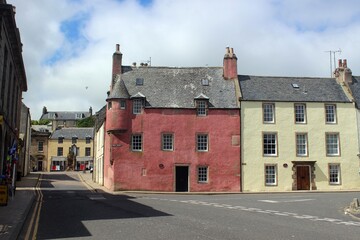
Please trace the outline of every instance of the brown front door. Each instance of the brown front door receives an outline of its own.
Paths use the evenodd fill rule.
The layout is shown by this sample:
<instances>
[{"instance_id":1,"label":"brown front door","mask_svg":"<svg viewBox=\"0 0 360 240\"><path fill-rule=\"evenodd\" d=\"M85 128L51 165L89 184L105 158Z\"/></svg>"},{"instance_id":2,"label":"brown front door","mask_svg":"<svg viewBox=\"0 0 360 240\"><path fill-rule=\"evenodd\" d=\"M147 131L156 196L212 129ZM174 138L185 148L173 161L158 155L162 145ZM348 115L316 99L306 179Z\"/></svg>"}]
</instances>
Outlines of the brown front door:
<instances>
[{"instance_id":1,"label":"brown front door","mask_svg":"<svg viewBox=\"0 0 360 240\"><path fill-rule=\"evenodd\" d=\"M310 190L310 179L309 166L297 166L297 190Z\"/></svg>"}]
</instances>

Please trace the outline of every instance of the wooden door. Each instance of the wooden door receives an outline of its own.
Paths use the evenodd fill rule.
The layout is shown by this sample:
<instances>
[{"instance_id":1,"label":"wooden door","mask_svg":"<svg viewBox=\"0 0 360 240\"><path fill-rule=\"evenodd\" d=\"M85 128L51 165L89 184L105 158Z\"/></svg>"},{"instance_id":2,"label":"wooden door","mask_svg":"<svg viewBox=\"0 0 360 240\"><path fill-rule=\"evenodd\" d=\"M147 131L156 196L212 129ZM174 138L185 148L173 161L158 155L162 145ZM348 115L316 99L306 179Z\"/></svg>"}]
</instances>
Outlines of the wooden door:
<instances>
[{"instance_id":1,"label":"wooden door","mask_svg":"<svg viewBox=\"0 0 360 240\"><path fill-rule=\"evenodd\" d=\"M297 190L310 190L310 167L308 166L297 166Z\"/></svg>"}]
</instances>

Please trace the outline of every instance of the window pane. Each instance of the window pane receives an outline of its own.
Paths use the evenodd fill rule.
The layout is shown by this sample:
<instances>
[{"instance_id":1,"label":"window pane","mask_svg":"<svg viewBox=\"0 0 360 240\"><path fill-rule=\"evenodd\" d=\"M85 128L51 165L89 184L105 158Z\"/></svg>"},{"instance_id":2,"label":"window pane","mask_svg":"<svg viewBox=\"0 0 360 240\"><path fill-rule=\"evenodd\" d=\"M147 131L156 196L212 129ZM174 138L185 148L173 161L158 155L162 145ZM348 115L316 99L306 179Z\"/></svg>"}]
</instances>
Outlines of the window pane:
<instances>
[{"instance_id":1,"label":"window pane","mask_svg":"<svg viewBox=\"0 0 360 240\"><path fill-rule=\"evenodd\" d=\"M132 138L132 150L135 151L142 151L142 135L133 135Z\"/></svg>"},{"instance_id":2,"label":"window pane","mask_svg":"<svg viewBox=\"0 0 360 240\"><path fill-rule=\"evenodd\" d=\"M335 105L325 105L326 123L336 123L336 110Z\"/></svg>"},{"instance_id":3,"label":"window pane","mask_svg":"<svg viewBox=\"0 0 360 240\"><path fill-rule=\"evenodd\" d=\"M329 180L330 184L340 184L340 165L338 164L330 164L329 167Z\"/></svg>"},{"instance_id":4,"label":"window pane","mask_svg":"<svg viewBox=\"0 0 360 240\"><path fill-rule=\"evenodd\" d=\"M207 151L208 149L208 136L205 134L201 134L197 135L197 150L200 151Z\"/></svg>"},{"instance_id":5,"label":"window pane","mask_svg":"<svg viewBox=\"0 0 360 240\"><path fill-rule=\"evenodd\" d=\"M91 156L91 148L90 147L86 147L85 150L85 156Z\"/></svg>"},{"instance_id":6,"label":"window pane","mask_svg":"<svg viewBox=\"0 0 360 240\"><path fill-rule=\"evenodd\" d=\"M198 170L198 182L207 182L208 167L199 167Z\"/></svg>"},{"instance_id":7,"label":"window pane","mask_svg":"<svg viewBox=\"0 0 360 240\"><path fill-rule=\"evenodd\" d=\"M39 152L43 152L43 142L38 142L38 150Z\"/></svg>"},{"instance_id":8,"label":"window pane","mask_svg":"<svg viewBox=\"0 0 360 240\"><path fill-rule=\"evenodd\" d=\"M133 114L141 114L142 106L143 104L141 99L134 99L133 102Z\"/></svg>"},{"instance_id":9,"label":"window pane","mask_svg":"<svg viewBox=\"0 0 360 240\"><path fill-rule=\"evenodd\" d=\"M296 139L297 155L300 156L306 156L307 154L307 139L306 134L298 134L296 135Z\"/></svg>"},{"instance_id":10,"label":"window pane","mask_svg":"<svg viewBox=\"0 0 360 240\"><path fill-rule=\"evenodd\" d=\"M274 121L274 104L263 104L263 122L268 123L273 123Z\"/></svg>"},{"instance_id":11,"label":"window pane","mask_svg":"<svg viewBox=\"0 0 360 240\"><path fill-rule=\"evenodd\" d=\"M171 134L163 134L162 145L162 149L165 150L173 150L173 135Z\"/></svg>"},{"instance_id":12,"label":"window pane","mask_svg":"<svg viewBox=\"0 0 360 240\"><path fill-rule=\"evenodd\" d=\"M197 115L200 116L206 116L206 108L207 102L205 101L197 101Z\"/></svg>"},{"instance_id":13,"label":"window pane","mask_svg":"<svg viewBox=\"0 0 360 240\"><path fill-rule=\"evenodd\" d=\"M265 167L265 184L268 185L276 185L276 166L274 165L268 165L266 166Z\"/></svg>"},{"instance_id":14,"label":"window pane","mask_svg":"<svg viewBox=\"0 0 360 240\"><path fill-rule=\"evenodd\" d=\"M263 137L263 151L264 155L276 155L277 153L276 148L277 150L276 141L276 134L264 134Z\"/></svg>"},{"instance_id":15,"label":"window pane","mask_svg":"<svg viewBox=\"0 0 360 240\"><path fill-rule=\"evenodd\" d=\"M295 105L295 122L298 123L305 123L306 121L306 108L304 104L299 104Z\"/></svg>"},{"instance_id":16,"label":"window pane","mask_svg":"<svg viewBox=\"0 0 360 240\"><path fill-rule=\"evenodd\" d=\"M63 148L62 147L58 147L57 154L57 156L63 156Z\"/></svg>"},{"instance_id":17,"label":"window pane","mask_svg":"<svg viewBox=\"0 0 360 240\"><path fill-rule=\"evenodd\" d=\"M326 134L326 147L327 155L339 155L339 143L338 134L334 133L336 134Z\"/></svg>"}]
</instances>

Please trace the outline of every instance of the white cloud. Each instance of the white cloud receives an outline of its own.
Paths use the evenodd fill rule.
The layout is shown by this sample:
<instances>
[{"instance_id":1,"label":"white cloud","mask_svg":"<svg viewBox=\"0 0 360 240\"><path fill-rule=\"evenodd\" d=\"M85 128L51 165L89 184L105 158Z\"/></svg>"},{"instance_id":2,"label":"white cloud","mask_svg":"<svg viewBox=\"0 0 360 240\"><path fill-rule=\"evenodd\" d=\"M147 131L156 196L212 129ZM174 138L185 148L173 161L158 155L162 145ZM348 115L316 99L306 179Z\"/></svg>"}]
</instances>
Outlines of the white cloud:
<instances>
[{"instance_id":1,"label":"white cloud","mask_svg":"<svg viewBox=\"0 0 360 240\"><path fill-rule=\"evenodd\" d=\"M111 78L111 59L116 43L120 43L123 56L123 64L127 65L147 61L151 57L152 65L161 66L221 66L226 45L233 47L238 57L238 74L290 76L321 76L328 77L330 71L328 50L343 49L342 54L336 57L348 58L348 64L356 76L360 61L358 44L360 36L359 18L360 4L355 0L337 1L333 0L304 1L292 0L257 0L253 1L237 0L184 0L180 1L168 0L155 0L147 7L142 6L136 0L81 0L77 1L39 0L28 1L7 0L17 7L16 19L24 46L23 52L28 81L29 90L24 96L24 102L30 109L33 119L39 119L43 105L52 110L87 111L91 105L96 112L104 105ZM69 41L61 30L62 22L71 20L79 14L87 14L81 33L87 43L83 50L76 43ZM60 50L63 57L50 65L45 63ZM74 50L79 53L73 55Z\"/></svg>"}]
</instances>

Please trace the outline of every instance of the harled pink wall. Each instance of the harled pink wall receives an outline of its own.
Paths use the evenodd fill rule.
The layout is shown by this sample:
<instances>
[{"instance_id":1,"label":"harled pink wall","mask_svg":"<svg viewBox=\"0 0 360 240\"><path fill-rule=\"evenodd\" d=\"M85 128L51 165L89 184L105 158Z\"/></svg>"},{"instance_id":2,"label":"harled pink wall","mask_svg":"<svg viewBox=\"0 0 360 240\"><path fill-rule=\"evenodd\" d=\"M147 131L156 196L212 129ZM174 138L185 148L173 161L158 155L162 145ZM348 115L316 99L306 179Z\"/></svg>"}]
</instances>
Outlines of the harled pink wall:
<instances>
[{"instance_id":1,"label":"harled pink wall","mask_svg":"<svg viewBox=\"0 0 360 240\"><path fill-rule=\"evenodd\" d=\"M129 129L124 133L105 134L105 151L104 156L105 160L104 173L106 187L113 190L138 190L161 191L175 191L175 165L189 165L189 192L196 192L210 191L215 192L240 191L240 117L239 110L209 109L207 117L197 117L195 109L145 109L143 114L135 115L131 114L130 101L126 111L130 111L128 115L132 118L129 124ZM196 133L208 133L209 139L209 152L196 152ZM162 133L174 133L174 151L161 151L161 139ZM132 152L130 143L132 133L143 133L143 152ZM197 183L197 168L200 164L208 166L208 183ZM113 165L110 164L110 159L113 159ZM107 118L111 112L107 111ZM160 168L161 163L164 167Z\"/></svg>"}]
</instances>

